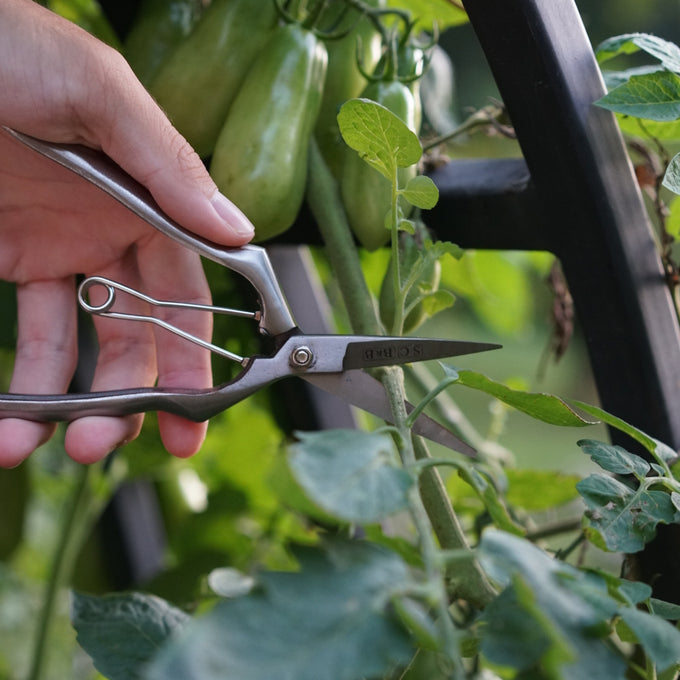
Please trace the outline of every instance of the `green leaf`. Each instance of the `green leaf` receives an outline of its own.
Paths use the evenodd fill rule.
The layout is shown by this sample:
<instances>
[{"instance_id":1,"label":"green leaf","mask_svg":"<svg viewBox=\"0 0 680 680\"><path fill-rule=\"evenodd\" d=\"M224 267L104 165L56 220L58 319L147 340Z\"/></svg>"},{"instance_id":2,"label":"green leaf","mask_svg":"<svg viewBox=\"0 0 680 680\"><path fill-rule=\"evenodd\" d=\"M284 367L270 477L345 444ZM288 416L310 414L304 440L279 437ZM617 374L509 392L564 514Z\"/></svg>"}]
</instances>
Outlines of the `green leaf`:
<instances>
[{"instance_id":1,"label":"green leaf","mask_svg":"<svg viewBox=\"0 0 680 680\"><path fill-rule=\"evenodd\" d=\"M338 125L343 138L350 147L359 153L360 157L390 181L394 181L397 168L411 166L418 162L422 154L422 148L417 137L400 118L385 107L368 99L351 99L342 106L338 115Z\"/></svg>"},{"instance_id":2,"label":"green leaf","mask_svg":"<svg viewBox=\"0 0 680 680\"><path fill-rule=\"evenodd\" d=\"M578 497L576 486L581 477L574 475L567 475L559 472L548 470L534 470L509 468L505 471L508 481L507 501L512 506L519 507L530 512L534 512L556 507L569 502Z\"/></svg>"},{"instance_id":3,"label":"green leaf","mask_svg":"<svg viewBox=\"0 0 680 680\"><path fill-rule=\"evenodd\" d=\"M632 76L645 75L663 70L663 68L659 65L647 65L639 67L634 67L629 69L618 71L604 71L602 72L607 90L611 90L627 82Z\"/></svg>"},{"instance_id":4,"label":"green leaf","mask_svg":"<svg viewBox=\"0 0 680 680\"><path fill-rule=\"evenodd\" d=\"M653 614L662 618L672 621L676 621L680 620L680 605L678 604L668 602L654 598L650 598L649 605Z\"/></svg>"},{"instance_id":5,"label":"green leaf","mask_svg":"<svg viewBox=\"0 0 680 680\"><path fill-rule=\"evenodd\" d=\"M651 139L668 140L676 140L680 139L680 120L675 120L667 122L661 122L645 120L622 114L616 114L617 120L622 131L629 136Z\"/></svg>"},{"instance_id":6,"label":"green leaf","mask_svg":"<svg viewBox=\"0 0 680 680\"><path fill-rule=\"evenodd\" d=\"M680 154L678 154L672 158L665 172L663 180L663 186L676 194L680 194Z\"/></svg>"},{"instance_id":7,"label":"green leaf","mask_svg":"<svg viewBox=\"0 0 680 680\"><path fill-rule=\"evenodd\" d=\"M408 219L399 219L397 227L399 231L403 231L411 235L415 234L415 225L413 221ZM391 220L389 220L390 224L385 226L389 229L391 229Z\"/></svg>"},{"instance_id":8,"label":"green leaf","mask_svg":"<svg viewBox=\"0 0 680 680\"><path fill-rule=\"evenodd\" d=\"M652 588L648 584L636 581L631 581L624 579L620 579L617 588L618 592L623 596L630 605L635 606L649 599L652 593Z\"/></svg>"},{"instance_id":9,"label":"green leaf","mask_svg":"<svg viewBox=\"0 0 680 680\"><path fill-rule=\"evenodd\" d=\"M418 175L411 178L405 187L399 192L408 202L417 207L423 209L432 209L436 204L439 197L439 192L437 187L429 177L422 175Z\"/></svg>"},{"instance_id":10,"label":"green leaf","mask_svg":"<svg viewBox=\"0 0 680 680\"><path fill-rule=\"evenodd\" d=\"M576 407L594 416L600 421L625 433L646 448L657 460L663 464L669 464L676 460L678 456L676 451L669 446L650 436L634 426L598 407L576 400L570 400Z\"/></svg>"},{"instance_id":11,"label":"green leaf","mask_svg":"<svg viewBox=\"0 0 680 680\"><path fill-rule=\"evenodd\" d=\"M434 241L426 239L424 243L424 249L429 255L435 259L439 259L445 255L449 255L458 261L462 257L465 252L462 248L455 244L447 241Z\"/></svg>"},{"instance_id":12,"label":"green leaf","mask_svg":"<svg viewBox=\"0 0 680 680\"><path fill-rule=\"evenodd\" d=\"M607 594L606 584L586 573L556 560L526 540L495 529L489 529L483 533L478 550L480 563L489 577L507 589L488 607L483 616L482 649L484 653L503 654L503 663L519 670L528 669L539 659L547 677L563 680L624 680L625 664L594 632L606 626L610 617L618 610L619 604ZM514 640L516 645L508 645L506 636ZM490 629L492 634L490 641L486 636ZM527 620L522 622L522 612Z\"/></svg>"},{"instance_id":13,"label":"green leaf","mask_svg":"<svg viewBox=\"0 0 680 680\"><path fill-rule=\"evenodd\" d=\"M391 603L397 616L402 623L411 633L416 638L419 648L437 651L440 647L441 642L438 629L434 620L429 616L426 608L422 603L409 597L399 596L393 598Z\"/></svg>"},{"instance_id":14,"label":"green leaf","mask_svg":"<svg viewBox=\"0 0 680 680\"><path fill-rule=\"evenodd\" d=\"M595 424L591 421L585 420L559 398L553 395L542 393L532 393L512 389L500 383L494 381L479 373L468 370L460 370L457 384L482 391L496 398L518 410L532 417L547 423L555 425L574 427L582 427Z\"/></svg>"},{"instance_id":15,"label":"green leaf","mask_svg":"<svg viewBox=\"0 0 680 680\"><path fill-rule=\"evenodd\" d=\"M618 113L661 122L675 121L680 117L680 76L667 71L659 71L645 75L633 76L625 83L617 87L595 103L599 106Z\"/></svg>"},{"instance_id":16,"label":"green leaf","mask_svg":"<svg viewBox=\"0 0 680 680\"><path fill-rule=\"evenodd\" d=\"M151 668L146 680L222 680L229 678L248 680L352 680L362 677L381 677L394 665L407 663L413 652L409 637L404 629L389 613L391 600L413 584L408 568L396 554L367 543L335 541L327 543L324 549L308 548L296 551L301 570L295 573L265 572L258 576L259 588L248 596L220 602L205 615L192 622L179 640L165 648Z\"/></svg>"},{"instance_id":17,"label":"green leaf","mask_svg":"<svg viewBox=\"0 0 680 680\"><path fill-rule=\"evenodd\" d=\"M680 72L680 48L673 43L653 35L640 33L632 33L612 37L602 42L596 49L597 63L602 63L620 55L631 54L641 50L659 60L664 68L674 72Z\"/></svg>"},{"instance_id":18,"label":"green leaf","mask_svg":"<svg viewBox=\"0 0 680 680\"><path fill-rule=\"evenodd\" d=\"M426 313L429 317L433 316L439 312L454 305L456 298L451 292L444 290L438 290L423 296L422 303Z\"/></svg>"},{"instance_id":19,"label":"green leaf","mask_svg":"<svg viewBox=\"0 0 680 680\"><path fill-rule=\"evenodd\" d=\"M627 608L621 611L622 619L634 633L639 643L644 649L647 655L656 666L659 671L663 671L680 662L680 631L667 621L657 616L651 615L635 608Z\"/></svg>"},{"instance_id":20,"label":"green leaf","mask_svg":"<svg viewBox=\"0 0 680 680\"><path fill-rule=\"evenodd\" d=\"M621 447L594 440L582 440L576 443L595 462L604 469L615 474L627 475L631 474L635 476L640 480L644 479L650 469L650 464L640 457L627 451Z\"/></svg>"},{"instance_id":21,"label":"green leaf","mask_svg":"<svg viewBox=\"0 0 680 680\"><path fill-rule=\"evenodd\" d=\"M590 511L588 518L590 524L600 535L610 551L633 553L638 552L655 536L657 524L673 522L676 512L668 493L640 488L636 490L604 474L596 473L578 483L577 488Z\"/></svg>"},{"instance_id":22,"label":"green leaf","mask_svg":"<svg viewBox=\"0 0 680 680\"><path fill-rule=\"evenodd\" d=\"M447 0L389 0L386 5L410 12L417 21L417 27L422 30L432 30L435 22L439 31L443 33L445 29L467 23L468 19L466 12L462 8Z\"/></svg>"},{"instance_id":23,"label":"green leaf","mask_svg":"<svg viewBox=\"0 0 680 680\"><path fill-rule=\"evenodd\" d=\"M534 310L536 303L535 286L536 276L527 254L480 250L478 251L466 251L459 262L452 263L442 271L442 284L467 301L473 308L475 315L498 335L525 335L534 322L535 317Z\"/></svg>"},{"instance_id":24,"label":"green leaf","mask_svg":"<svg viewBox=\"0 0 680 680\"><path fill-rule=\"evenodd\" d=\"M294 477L310 499L322 509L337 518L351 522L370 523L378 521L407 507L409 490L414 482L412 476L399 466L397 453L393 441L388 435L351 430L332 430L328 431L298 434L299 442L291 446L289 453L289 466Z\"/></svg>"},{"instance_id":25,"label":"green leaf","mask_svg":"<svg viewBox=\"0 0 680 680\"><path fill-rule=\"evenodd\" d=\"M671 237L675 240L680 240L680 196L676 196L668 203L669 212L666 224L666 230ZM676 167L679 169L677 181L673 183L678 187L676 193L680 192L680 165L678 165L679 161L676 161ZM676 191L670 187L671 190Z\"/></svg>"},{"instance_id":26,"label":"green leaf","mask_svg":"<svg viewBox=\"0 0 680 680\"><path fill-rule=\"evenodd\" d=\"M458 471L460 476L473 488L478 497L482 500L494 523L498 528L509 532L516 535L524 535L525 531L523 527L518 524L513 520L493 484L477 470L471 466L461 466Z\"/></svg>"},{"instance_id":27,"label":"green leaf","mask_svg":"<svg viewBox=\"0 0 680 680\"><path fill-rule=\"evenodd\" d=\"M96 669L109 680L142 680L144 668L166 642L180 631L189 619L188 615L157 597L138 593L109 595L102 597L92 596L81 593L72 593L71 618L79 643L92 659Z\"/></svg>"},{"instance_id":28,"label":"green leaf","mask_svg":"<svg viewBox=\"0 0 680 680\"><path fill-rule=\"evenodd\" d=\"M527 584L518 575L514 580L514 586L503 591L486 609L483 618L484 624L481 651L492 663L513 668L521 671L538 665L555 644L557 655L565 661L571 660L573 652L563 644L559 630L537 607L534 596Z\"/></svg>"}]
</instances>

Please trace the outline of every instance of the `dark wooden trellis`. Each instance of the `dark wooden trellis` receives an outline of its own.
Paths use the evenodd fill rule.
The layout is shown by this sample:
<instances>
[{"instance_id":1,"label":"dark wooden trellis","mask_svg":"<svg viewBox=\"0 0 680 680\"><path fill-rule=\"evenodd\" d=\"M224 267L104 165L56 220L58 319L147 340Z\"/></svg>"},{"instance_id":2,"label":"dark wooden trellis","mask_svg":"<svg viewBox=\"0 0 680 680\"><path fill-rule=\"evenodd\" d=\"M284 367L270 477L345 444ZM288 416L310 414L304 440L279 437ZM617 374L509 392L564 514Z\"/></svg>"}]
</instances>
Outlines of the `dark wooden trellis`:
<instances>
[{"instance_id":1,"label":"dark wooden trellis","mask_svg":"<svg viewBox=\"0 0 680 680\"><path fill-rule=\"evenodd\" d=\"M605 91L592 49L573 0L466 0L466 8L518 137L524 159L454 161L432 173L441 191L440 203L425 218L438 235L470 249L551 250L561 261L586 341L602 407L675 447L680 449L680 331L648 219L623 141L611 114L592 105ZM679 602L680 533L677 527L666 527L636 561L637 576L654 584L658 596ZM136 0L107 1L101 3L120 34L124 35L133 17ZM612 432L613 441L631 446L618 432ZM305 241L305 224L293 236Z\"/></svg>"}]
</instances>

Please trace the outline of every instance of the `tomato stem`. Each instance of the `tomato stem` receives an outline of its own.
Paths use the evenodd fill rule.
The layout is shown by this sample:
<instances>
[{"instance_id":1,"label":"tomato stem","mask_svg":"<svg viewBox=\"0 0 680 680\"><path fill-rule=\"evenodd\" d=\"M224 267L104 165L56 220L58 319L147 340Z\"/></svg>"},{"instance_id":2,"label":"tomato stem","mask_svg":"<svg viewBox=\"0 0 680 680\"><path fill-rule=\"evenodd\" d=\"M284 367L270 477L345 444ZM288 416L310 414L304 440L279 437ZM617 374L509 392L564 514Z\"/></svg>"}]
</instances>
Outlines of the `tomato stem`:
<instances>
[{"instance_id":1,"label":"tomato stem","mask_svg":"<svg viewBox=\"0 0 680 680\"><path fill-rule=\"evenodd\" d=\"M354 333L381 334L382 330L374 306L366 303L370 296L336 182L321 154L316 141L312 140L310 150L307 200L326 246L326 250L343 296ZM424 560L435 583L441 589L438 601L443 638L453 659L458 658L455 649L455 638L448 610L448 596L444 589L444 580L439 572L441 566L432 531L444 549L465 549L471 552L462 529L437 470L428 468L419 474L419 493L415 493L411 503L421 538ZM426 445L420 438L411 438L410 430L405 425L407 416L404 405L403 373L398 367L380 371L380 376L390 399L397 430L404 441L402 456L407 470L418 459L426 459L430 455ZM463 593L473 605L482 607L492 599L495 593L475 561L471 559L464 569L457 567L455 578L450 579L454 594ZM396 215L396 211L391 225L394 230Z\"/></svg>"}]
</instances>

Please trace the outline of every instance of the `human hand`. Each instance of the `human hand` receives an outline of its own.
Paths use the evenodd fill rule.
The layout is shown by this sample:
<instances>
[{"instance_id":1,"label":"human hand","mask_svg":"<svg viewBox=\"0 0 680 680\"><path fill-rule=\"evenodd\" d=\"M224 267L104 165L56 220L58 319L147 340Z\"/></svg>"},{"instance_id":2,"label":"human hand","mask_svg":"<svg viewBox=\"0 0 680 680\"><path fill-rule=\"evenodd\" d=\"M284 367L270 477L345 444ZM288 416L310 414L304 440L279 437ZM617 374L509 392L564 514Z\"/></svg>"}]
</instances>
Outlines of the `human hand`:
<instances>
[{"instance_id":1,"label":"human hand","mask_svg":"<svg viewBox=\"0 0 680 680\"><path fill-rule=\"evenodd\" d=\"M0 133L0 278L17 284L18 324L17 352L10 391L28 393L58 393L66 391L76 364L76 315L75 274L107 276L159 298L209 303L210 295L198 256L160 234L107 195L64 168L34 153L6 133ZM74 25L29 0L0 0L0 123L39 138L57 142L78 143L101 149L148 189L162 209L177 222L197 234L222 245L239 246L253 238L252 226L241 212L219 193L200 159L174 129L119 54ZM151 325L96 318L99 352L92 390L150 386L208 387L212 382L208 352ZM115 418L86 416L68 425L65 442L67 453L80 462L94 462L140 433L143 415ZM16 419L0 420L0 467L15 466L52 435L55 426ZM199 449L207 427L161 412L159 423L164 446L174 455L189 456ZM168 320L203 338L210 338L211 320L188 312L173 312ZM125 311L141 312L133 301Z\"/></svg>"}]
</instances>

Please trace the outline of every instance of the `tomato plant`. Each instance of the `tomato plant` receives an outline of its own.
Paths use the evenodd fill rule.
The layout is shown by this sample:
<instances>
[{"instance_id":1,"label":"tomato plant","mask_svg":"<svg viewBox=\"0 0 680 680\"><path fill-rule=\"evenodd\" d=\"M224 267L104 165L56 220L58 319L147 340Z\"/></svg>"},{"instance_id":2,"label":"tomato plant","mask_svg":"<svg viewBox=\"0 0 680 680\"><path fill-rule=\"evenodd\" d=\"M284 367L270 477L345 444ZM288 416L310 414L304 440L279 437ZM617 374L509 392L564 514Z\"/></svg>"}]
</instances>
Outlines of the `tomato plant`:
<instances>
[{"instance_id":1,"label":"tomato plant","mask_svg":"<svg viewBox=\"0 0 680 680\"><path fill-rule=\"evenodd\" d=\"M7 677L48 677L47 655L65 630L51 625L63 604L61 584L71 583L70 621L79 644L100 674L110 680L246 678L257 680L500 678L673 678L680 666L680 605L656 599L649 585L614 575L608 555L639 552L662 524L680 524L680 484L674 475L675 451L620 419L583 401L535 391L466 368L441 364L423 373L389 369L379 373L393 406L395 426L282 434L262 393L214 419L204 450L191 461L171 461L160 455L153 427L105 464L83 469L65 462L56 444L38 455L30 477L49 487L48 497L27 511L35 523L46 522L62 502L67 508L52 567L37 559L44 543L8 531L2 557L22 576L0 577L6 596L34 570L48 575L49 589L41 612L31 611L40 622L31 666L25 673L13 655L1 670ZM338 103L337 134L346 144L332 161L335 145L324 146L316 117L323 96L329 24L350 16L383 39L386 60L397 36L430 27L434 14L443 30L465 17L454 3L416 0L278 3L261 0L255 6L283 13L224 113L222 133L204 147L213 173L245 211L265 209L258 235L263 240L292 226L305 199L326 245L316 260L329 266L347 312L346 324L359 333L401 332L436 315L458 298L475 310L475 279L483 270L483 259L426 232L421 216L439 200L436 186L419 171L423 150L409 102L406 116L369 86ZM122 480L152 480L161 491L168 536L166 565L140 592L114 592L104 576L105 554L88 535L103 507ZM518 469L496 435L510 411L544 424L544 448L551 451L557 427L589 434L572 440L590 464L586 474ZM382 194L370 227L390 249L373 242L357 247L346 207L356 191L341 191L338 168L348 160ZM427 407L479 448L476 460L429 448L409 431L415 416ZM593 432L602 422L628 435L648 457L599 440ZM26 515L27 476L0 499L4 512ZM466 396L480 395L491 414L486 432L462 412ZM241 294L236 283L218 277L207 267L215 298L233 299ZM486 282L487 311L509 288L514 298L523 288L503 277L496 290ZM418 90L394 78L402 104L418 97ZM522 273L546 270L541 258L520 258ZM247 344L238 327L218 328L225 341ZM563 521L564 505L579 501L572 519ZM204 17L231 4L214 0ZM268 164L274 178L261 182L260 167ZM405 385L416 409L404 412ZM614 42L613 50L628 49L631 39ZM196 65L169 55L167 64ZM489 266L498 274L503 261L497 257ZM77 677L94 677L89 666ZM485 314L472 316L480 329ZM190 33L177 52L192 44ZM664 46L664 60L675 53Z\"/></svg>"}]
</instances>

